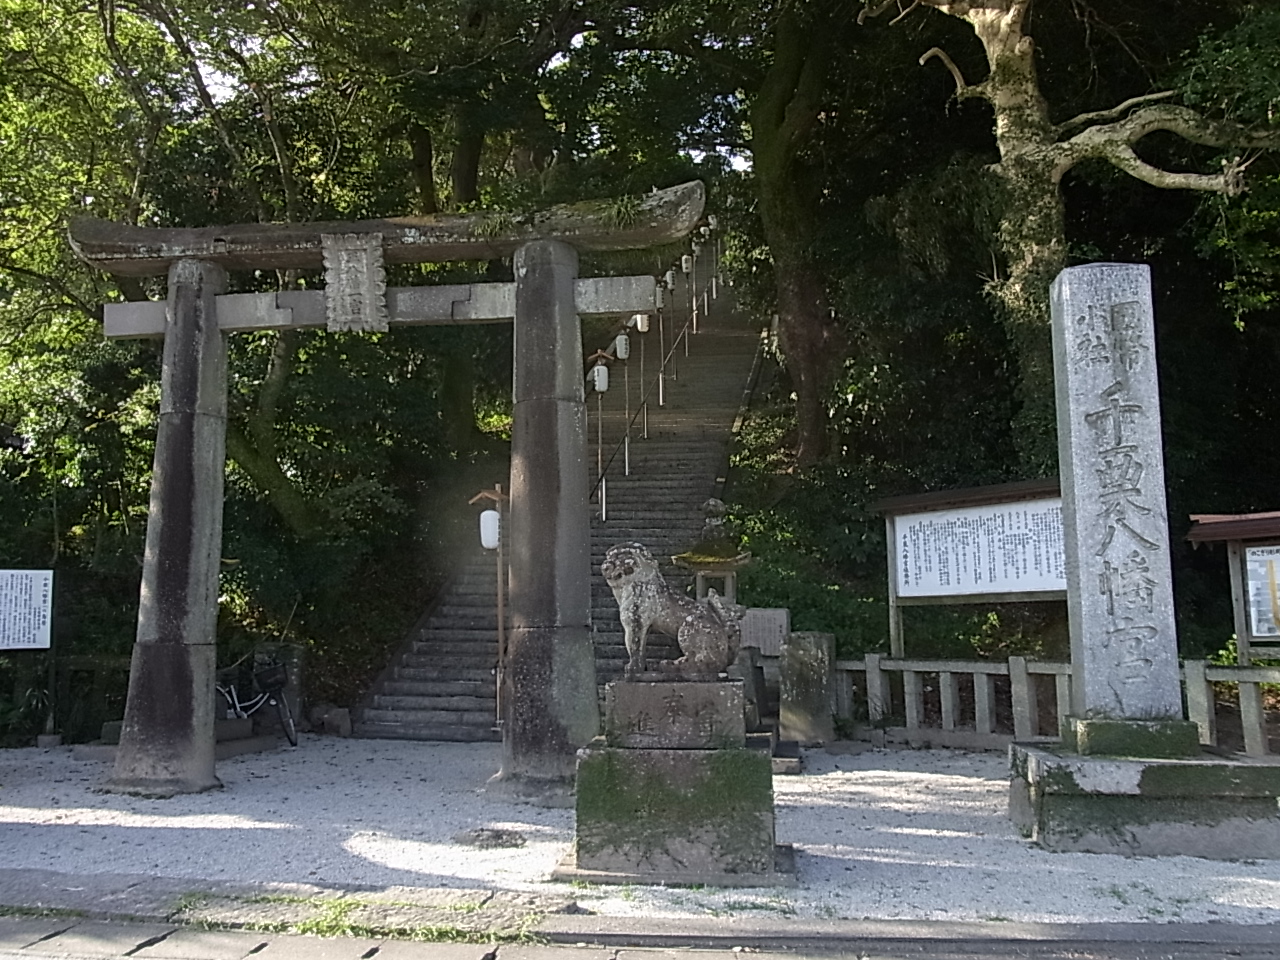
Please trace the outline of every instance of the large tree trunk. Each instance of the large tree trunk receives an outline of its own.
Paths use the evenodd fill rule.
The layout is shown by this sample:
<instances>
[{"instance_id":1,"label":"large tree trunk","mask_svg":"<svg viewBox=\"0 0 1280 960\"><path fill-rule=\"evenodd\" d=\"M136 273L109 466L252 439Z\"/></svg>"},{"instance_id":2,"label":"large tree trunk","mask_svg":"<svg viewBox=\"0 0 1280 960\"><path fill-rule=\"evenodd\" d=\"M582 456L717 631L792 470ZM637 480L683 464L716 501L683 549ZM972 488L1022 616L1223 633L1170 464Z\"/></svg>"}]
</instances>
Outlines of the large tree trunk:
<instances>
[{"instance_id":1,"label":"large tree trunk","mask_svg":"<svg viewBox=\"0 0 1280 960\"><path fill-rule=\"evenodd\" d=\"M773 258L781 347L796 396L798 433L796 454L799 465L809 465L824 456L827 447L825 393L829 384L836 327L830 320L822 274L815 262L813 225L817 216L815 195L805 189L805 173L799 154L814 126L821 104L828 54L821 25L803 23L790 7L780 17L775 29L774 58L751 106L753 170L765 234Z\"/></svg>"},{"instance_id":2,"label":"large tree trunk","mask_svg":"<svg viewBox=\"0 0 1280 960\"><path fill-rule=\"evenodd\" d=\"M479 199L479 169L485 138L485 131L474 115L474 109L462 104L455 114L456 129L455 142L451 165L451 197L454 207L475 202Z\"/></svg>"},{"instance_id":3,"label":"large tree trunk","mask_svg":"<svg viewBox=\"0 0 1280 960\"><path fill-rule=\"evenodd\" d=\"M1053 475L1057 469L1056 422L1048 297L1051 281L1066 265L1065 218L1057 175L1047 160L1057 138L1037 82L1034 43L1022 30L1030 0L1011 0L969 10L966 16L984 47L990 70L983 94L994 110L996 138L1001 160L994 169L1003 189L1003 208L997 240L1008 273L989 287L1000 306L1003 322L1019 363L1018 410L1014 416L1013 431L1023 471L1032 476Z\"/></svg>"},{"instance_id":4,"label":"large tree trunk","mask_svg":"<svg viewBox=\"0 0 1280 960\"><path fill-rule=\"evenodd\" d=\"M433 215L439 211L438 202L434 179L434 150L432 134L428 128L414 122L409 129L409 136L412 153L412 165L414 181L418 198L418 214L423 215Z\"/></svg>"}]
</instances>

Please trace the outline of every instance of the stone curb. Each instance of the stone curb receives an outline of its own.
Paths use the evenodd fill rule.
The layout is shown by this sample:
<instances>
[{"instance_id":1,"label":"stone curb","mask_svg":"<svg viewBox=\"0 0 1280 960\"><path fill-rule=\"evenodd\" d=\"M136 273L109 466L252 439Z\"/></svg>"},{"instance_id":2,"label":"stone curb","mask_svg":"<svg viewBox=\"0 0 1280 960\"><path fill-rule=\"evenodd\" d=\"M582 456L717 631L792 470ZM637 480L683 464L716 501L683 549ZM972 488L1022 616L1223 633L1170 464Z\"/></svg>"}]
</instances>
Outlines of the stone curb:
<instances>
[{"instance_id":1,"label":"stone curb","mask_svg":"<svg viewBox=\"0 0 1280 960\"><path fill-rule=\"evenodd\" d=\"M879 944L881 948L914 944L930 949L1011 943L1132 944L1273 946L1280 941L1280 925L1087 923L1057 924L883 920L844 921L766 917L679 918L609 917L578 913L572 898L558 895L470 889L405 887L332 888L309 884L235 882L116 874L78 875L31 869L0 869L0 914L73 916L91 919L289 932L334 917L369 928L369 935L394 938L428 926L473 932L478 938L526 935L537 941L559 945L592 944L638 948L835 950Z\"/></svg>"},{"instance_id":2,"label":"stone curb","mask_svg":"<svg viewBox=\"0 0 1280 960\"><path fill-rule=\"evenodd\" d=\"M882 920L847 921L767 917L677 918L613 917L580 914L547 916L529 931L535 938L557 944L591 943L606 946L701 949L730 949L737 947L756 950L807 949L826 951L872 945L932 944L934 950L944 942L958 947L1018 943L1069 943L1083 948L1088 944L1164 944L1241 946L1260 945L1273 946L1280 942L1280 924L1084 923L1080 924Z\"/></svg>"},{"instance_id":3,"label":"stone curb","mask_svg":"<svg viewBox=\"0 0 1280 960\"><path fill-rule=\"evenodd\" d=\"M74 916L88 919L167 923L215 928L314 933L334 925L358 929L368 936L409 937L428 929L502 938L524 935L544 916L578 909L572 897L483 889L395 887L335 888L303 883L256 883L114 874L75 875L35 869L0 869L0 913Z\"/></svg>"}]
</instances>

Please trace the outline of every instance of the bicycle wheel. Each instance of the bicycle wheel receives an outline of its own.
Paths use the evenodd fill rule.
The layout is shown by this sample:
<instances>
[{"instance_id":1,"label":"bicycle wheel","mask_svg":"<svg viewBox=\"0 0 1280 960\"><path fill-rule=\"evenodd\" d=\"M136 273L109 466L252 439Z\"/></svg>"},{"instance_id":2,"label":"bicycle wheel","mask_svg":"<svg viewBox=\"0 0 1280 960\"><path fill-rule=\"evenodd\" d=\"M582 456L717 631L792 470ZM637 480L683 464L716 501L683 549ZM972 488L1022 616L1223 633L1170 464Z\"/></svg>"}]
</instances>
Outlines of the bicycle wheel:
<instances>
[{"instance_id":1,"label":"bicycle wheel","mask_svg":"<svg viewBox=\"0 0 1280 960\"><path fill-rule=\"evenodd\" d=\"M297 732L293 717L287 701L282 694L272 698L276 707L282 729L291 746L298 746Z\"/></svg>"}]
</instances>

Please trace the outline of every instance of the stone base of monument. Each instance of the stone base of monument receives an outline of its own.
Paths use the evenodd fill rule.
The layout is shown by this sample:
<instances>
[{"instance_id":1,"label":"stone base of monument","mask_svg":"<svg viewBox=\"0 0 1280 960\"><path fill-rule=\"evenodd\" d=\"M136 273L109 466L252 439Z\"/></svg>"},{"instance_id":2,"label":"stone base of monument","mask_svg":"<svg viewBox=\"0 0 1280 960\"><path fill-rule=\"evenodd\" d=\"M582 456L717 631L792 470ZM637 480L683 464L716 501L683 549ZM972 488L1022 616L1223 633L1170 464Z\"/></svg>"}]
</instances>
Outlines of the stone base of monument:
<instances>
[{"instance_id":1,"label":"stone base of monument","mask_svg":"<svg viewBox=\"0 0 1280 960\"><path fill-rule=\"evenodd\" d=\"M771 761L769 750L750 747L744 729L741 682L666 682L617 682L606 687L606 734L579 752L576 788L576 848L553 873L553 879L595 882L727 886L789 885L795 883L793 854L775 843Z\"/></svg>"},{"instance_id":2,"label":"stone base of monument","mask_svg":"<svg viewBox=\"0 0 1280 960\"><path fill-rule=\"evenodd\" d=\"M1011 775L1009 813L1017 828L1044 849L1061 852L1111 853L1132 856L1164 856L1183 855L1222 860L1280 858L1280 764L1265 758L1225 758L1202 753L1188 758L1132 758L1085 755L1024 744L1013 744L1010 749Z\"/></svg>"}]
</instances>

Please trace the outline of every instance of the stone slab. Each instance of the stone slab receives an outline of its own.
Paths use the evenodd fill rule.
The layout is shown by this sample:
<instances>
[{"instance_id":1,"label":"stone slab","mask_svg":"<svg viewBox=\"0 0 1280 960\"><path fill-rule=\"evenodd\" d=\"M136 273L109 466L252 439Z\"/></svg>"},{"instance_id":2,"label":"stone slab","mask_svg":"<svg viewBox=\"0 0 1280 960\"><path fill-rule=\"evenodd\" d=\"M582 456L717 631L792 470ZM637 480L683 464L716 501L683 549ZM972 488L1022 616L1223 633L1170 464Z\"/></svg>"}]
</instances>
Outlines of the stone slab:
<instances>
[{"instance_id":1,"label":"stone slab","mask_svg":"<svg viewBox=\"0 0 1280 960\"><path fill-rule=\"evenodd\" d=\"M781 655L782 645L790 631L789 608L748 608L741 622L741 647L756 647L762 655L776 657Z\"/></svg>"},{"instance_id":2,"label":"stone slab","mask_svg":"<svg viewBox=\"0 0 1280 960\"><path fill-rule=\"evenodd\" d=\"M86 920L50 938L30 945L23 951L34 956L117 957L134 951L143 944L171 934L176 928L172 925L142 923Z\"/></svg>"},{"instance_id":3,"label":"stone slab","mask_svg":"<svg viewBox=\"0 0 1280 960\"><path fill-rule=\"evenodd\" d=\"M1061 852L1086 852L1144 856L1196 856L1208 859L1280 859L1280 764L1212 758L1194 760L1101 758L1059 754L1021 743L1010 747L1010 817L1021 832L1045 849Z\"/></svg>"},{"instance_id":4,"label":"stone slab","mask_svg":"<svg viewBox=\"0 0 1280 960\"><path fill-rule=\"evenodd\" d=\"M34 917L0 916L0 950L7 949L18 950L42 940L60 933L82 922L80 917Z\"/></svg>"},{"instance_id":5,"label":"stone slab","mask_svg":"<svg viewBox=\"0 0 1280 960\"><path fill-rule=\"evenodd\" d=\"M606 747L585 749L579 753L576 799L577 824L576 869L608 873L684 878L680 882L697 883L722 874L769 876L774 870L774 816L770 758L761 751L742 749L710 750L633 750Z\"/></svg>"},{"instance_id":6,"label":"stone slab","mask_svg":"<svg viewBox=\"0 0 1280 960\"><path fill-rule=\"evenodd\" d=\"M374 955L382 957L388 956L382 949L386 941L355 937L328 938L291 936L276 936L269 940L264 948L254 954L255 960L362 960ZM472 960L464 955L463 960Z\"/></svg>"},{"instance_id":7,"label":"stone slab","mask_svg":"<svg viewBox=\"0 0 1280 960\"><path fill-rule=\"evenodd\" d=\"M623 681L606 684L605 697L605 739L609 746L636 749L692 749L703 750L743 746L745 742L744 690L742 681L692 682L647 682Z\"/></svg>"},{"instance_id":8,"label":"stone slab","mask_svg":"<svg viewBox=\"0 0 1280 960\"><path fill-rule=\"evenodd\" d=\"M160 941L133 952L130 956L146 960L236 960L252 955L259 956L271 937L267 934L235 931L222 931L185 928L178 929Z\"/></svg>"},{"instance_id":9,"label":"stone slab","mask_svg":"<svg viewBox=\"0 0 1280 960\"><path fill-rule=\"evenodd\" d=\"M809 632L796 632L788 635L782 647L780 670L779 735L784 739L796 740L805 745L817 745L834 740L832 669L834 661L834 635Z\"/></svg>"},{"instance_id":10,"label":"stone slab","mask_svg":"<svg viewBox=\"0 0 1280 960\"><path fill-rule=\"evenodd\" d=\"M485 960L494 954L495 949L492 944L436 943L428 943L390 940L382 942L376 955L377 960Z\"/></svg>"}]
</instances>

